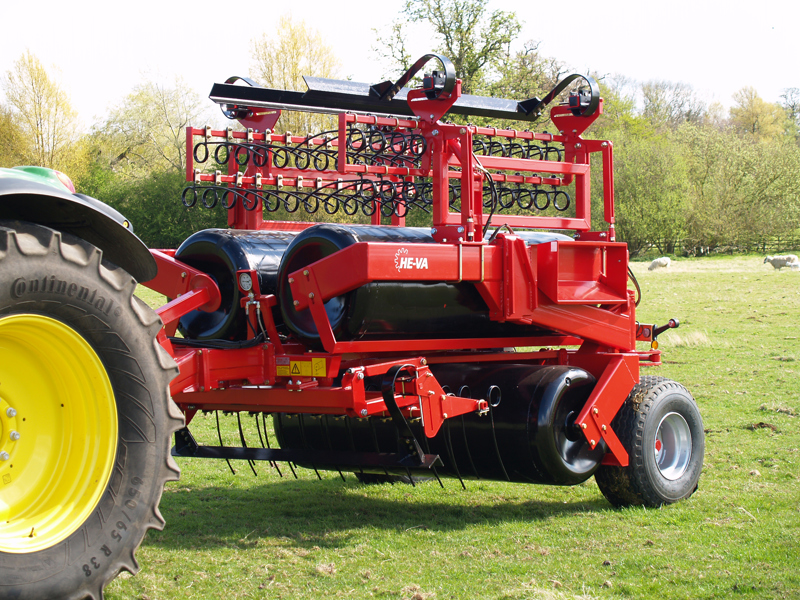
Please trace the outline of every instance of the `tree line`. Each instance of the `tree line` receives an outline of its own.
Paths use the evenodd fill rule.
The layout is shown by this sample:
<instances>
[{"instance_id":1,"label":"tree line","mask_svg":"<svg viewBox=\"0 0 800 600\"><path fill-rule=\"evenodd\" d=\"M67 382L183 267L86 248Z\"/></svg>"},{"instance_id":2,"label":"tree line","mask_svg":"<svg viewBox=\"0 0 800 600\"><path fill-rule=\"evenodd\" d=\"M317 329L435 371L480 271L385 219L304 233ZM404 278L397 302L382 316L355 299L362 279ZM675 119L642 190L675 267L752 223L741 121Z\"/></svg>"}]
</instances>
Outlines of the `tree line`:
<instances>
[{"instance_id":1,"label":"tree line","mask_svg":"<svg viewBox=\"0 0 800 600\"><path fill-rule=\"evenodd\" d=\"M664 81L637 82L618 77L598 77L605 110L588 135L613 141L614 147L618 237L628 243L632 255L648 252L698 254L721 249L761 250L782 240L800 239L800 88L786 88L779 103L765 102L752 87L744 87L734 95L731 109L704 102L688 84ZM25 51L3 78L0 102L0 167L34 163L69 173L79 191L104 200L128 216L142 239L151 246L175 247L195 230L227 224L224 211L186 209L180 201L185 175L185 126L202 126L215 118L215 108L178 79L170 84L144 80L85 133L79 128L77 114L53 71L44 67L34 54ZM490 10L489 0L407 0L395 20L375 35L382 42L372 53L394 69L387 76L398 76L417 58L406 43L409 26L427 25L436 39L433 50L451 58L466 93L521 100L546 94L569 70L564 61L543 55L537 42L518 39L523 28L517 15L512 11ZM332 47L317 32L285 15L278 20L279 37L263 35L251 40L250 74L264 86L304 91L302 76L341 77L341 65ZM306 113L284 113L279 124L282 131L309 133L329 129L333 124L329 116ZM545 119L535 125L538 131L554 129ZM599 194L602 188L597 182L592 193Z\"/></svg>"},{"instance_id":2,"label":"tree line","mask_svg":"<svg viewBox=\"0 0 800 600\"><path fill-rule=\"evenodd\" d=\"M687 86L665 82L648 82L626 87L609 82L602 86L609 110L593 133L613 141L615 152L615 194L617 210L617 232L628 243L632 256L654 247L661 254L704 254L710 251L757 251L797 245L800 240L800 119L796 108L800 90L793 87L784 91L782 104L767 103L749 86L734 94L734 104L726 115L720 106L704 106ZM638 108L633 93L639 91L642 101Z\"/></svg>"}]
</instances>

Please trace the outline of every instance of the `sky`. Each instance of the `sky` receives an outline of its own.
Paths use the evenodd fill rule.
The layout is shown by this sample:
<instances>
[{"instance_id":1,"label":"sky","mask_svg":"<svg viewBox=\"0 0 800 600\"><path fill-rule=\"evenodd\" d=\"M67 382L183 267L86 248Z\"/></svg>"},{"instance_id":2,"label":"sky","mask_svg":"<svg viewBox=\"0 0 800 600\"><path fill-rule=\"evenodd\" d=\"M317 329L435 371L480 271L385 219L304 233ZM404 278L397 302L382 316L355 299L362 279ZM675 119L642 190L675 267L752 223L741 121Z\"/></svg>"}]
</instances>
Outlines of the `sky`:
<instances>
[{"instance_id":1,"label":"sky","mask_svg":"<svg viewBox=\"0 0 800 600\"><path fill-rule=\"evenodd\" d=\"M32 5L21 2L5 3L0 12L4 32L0 39L0 76L28 49L60 80L87 127L103 118L112 106L120 103L136 84L147 79L172 84L178 76L204 98L213 84L234 75L248 76L250 40L267 33L281 34L273 28L278 16L288 13L321 32L343 64L343 77L375 84L389 71L372 50L402 9L402 0L344 0L309 0L282 3L260 0L246 4L205 0L139 0L120 4L90 0L41 0ZM538 40L541 54L558 58L578 73L619 74L638 81L659 80L689 83L705 101L733 105L732 95L744 86L752 86L768 102L779 102L783 89L800 86L800 43L796 32L800 19L800 3L795 0L764 1L674 0L663 2L622 0L543 2L512 0L489 0L489 9L514 10L524 25L520 40ZM431 33L420 28L409 37L410 55L421 55L434 50Z\"/></svg>"}]
</instances>

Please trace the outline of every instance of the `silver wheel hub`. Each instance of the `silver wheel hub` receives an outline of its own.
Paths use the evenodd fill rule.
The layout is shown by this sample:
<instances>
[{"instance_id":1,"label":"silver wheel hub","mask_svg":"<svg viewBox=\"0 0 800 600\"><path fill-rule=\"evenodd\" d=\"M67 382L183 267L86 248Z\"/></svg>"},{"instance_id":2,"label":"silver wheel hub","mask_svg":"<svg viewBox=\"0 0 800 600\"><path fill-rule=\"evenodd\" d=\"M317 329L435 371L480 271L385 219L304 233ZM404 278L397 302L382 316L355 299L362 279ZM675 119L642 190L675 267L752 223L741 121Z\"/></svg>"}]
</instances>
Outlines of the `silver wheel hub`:
<instances>
[{"instance_id":1,"label":"silver wheel hub","mask_svg":"<svg viewBox=\"0 0 800 600\"><path fill-rule=\"evenodd\" d=\"M657 467L662 476L669 480L676 480L682 476L688 467L691 458L692 438L690 428L684 417L678 413L672 412L663 417L657 429L655 441L655 459Z\"/></svg>"}]
</instances>

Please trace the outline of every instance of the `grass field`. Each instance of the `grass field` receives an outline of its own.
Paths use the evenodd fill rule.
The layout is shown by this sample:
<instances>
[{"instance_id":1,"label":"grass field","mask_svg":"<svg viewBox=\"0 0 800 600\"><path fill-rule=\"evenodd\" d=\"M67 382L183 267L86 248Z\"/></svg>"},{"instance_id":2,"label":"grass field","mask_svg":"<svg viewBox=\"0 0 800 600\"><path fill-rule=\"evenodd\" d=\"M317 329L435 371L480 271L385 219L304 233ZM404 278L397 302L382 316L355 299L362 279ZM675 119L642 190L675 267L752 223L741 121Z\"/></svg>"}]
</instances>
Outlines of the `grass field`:
<instances>
[{"instance_id":1,"label":"grass field","mask_svg":"<svg viewBox=\"0 0 800 600\"><path fill-rule=\"evenodd\" d=\"M682 327L661 336L665 365L646 371L683 382L697 399L706 427L706 458L698 491L689 500L659 509L612 509L592 480L571 488L468 481L464 492L456 480L444 480L445 490L436 484L363 486L350 474L343 482L338 474L299 470L297 480L283 467L284 478L263 464L255 477L246 463L234 464L238 475L232 476L225 463L181 458L182 480L168 485L160 507L168 525L163 532L149 532L137 555L143 571L136 577L123 574L106 589L109 599L367 598L430 599L469 598L513 599L630 598L800 598L800 272L775 272L758 257L712 258L674 261L669 269L647 272L647 263L633 263L644 295L637 315L641 321L662 323L671 316L680 320ZM213 415L197 422L204 436L216 435ZM248 417L248 435L256 435Z\"/></svg>"}]
</instances>

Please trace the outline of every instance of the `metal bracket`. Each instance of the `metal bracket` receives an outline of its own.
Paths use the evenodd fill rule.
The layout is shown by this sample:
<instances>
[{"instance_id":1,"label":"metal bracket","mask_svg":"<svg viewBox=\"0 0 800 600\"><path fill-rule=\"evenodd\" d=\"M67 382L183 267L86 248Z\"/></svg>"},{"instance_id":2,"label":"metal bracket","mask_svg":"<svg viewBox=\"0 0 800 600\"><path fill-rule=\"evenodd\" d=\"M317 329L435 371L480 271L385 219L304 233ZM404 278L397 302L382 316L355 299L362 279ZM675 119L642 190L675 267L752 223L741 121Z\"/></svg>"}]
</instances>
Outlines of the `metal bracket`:
<instances>
[{"instance_id":1,"label":"metal bracket","mask_svg":"<svg viewBox=\"0 0 800 600\"><path fill-rule=\"evenodd\" d=\"M409 457L417 464L422 464L425 459L425 455L421 448L397 403L395 399L395 385L399 375L402 371L413 368L411 364L393 366L384 374L381 385L381 390L384 402L399 433L400 440L406 447L409 453Z\"/></svg>"}]
</instances>

